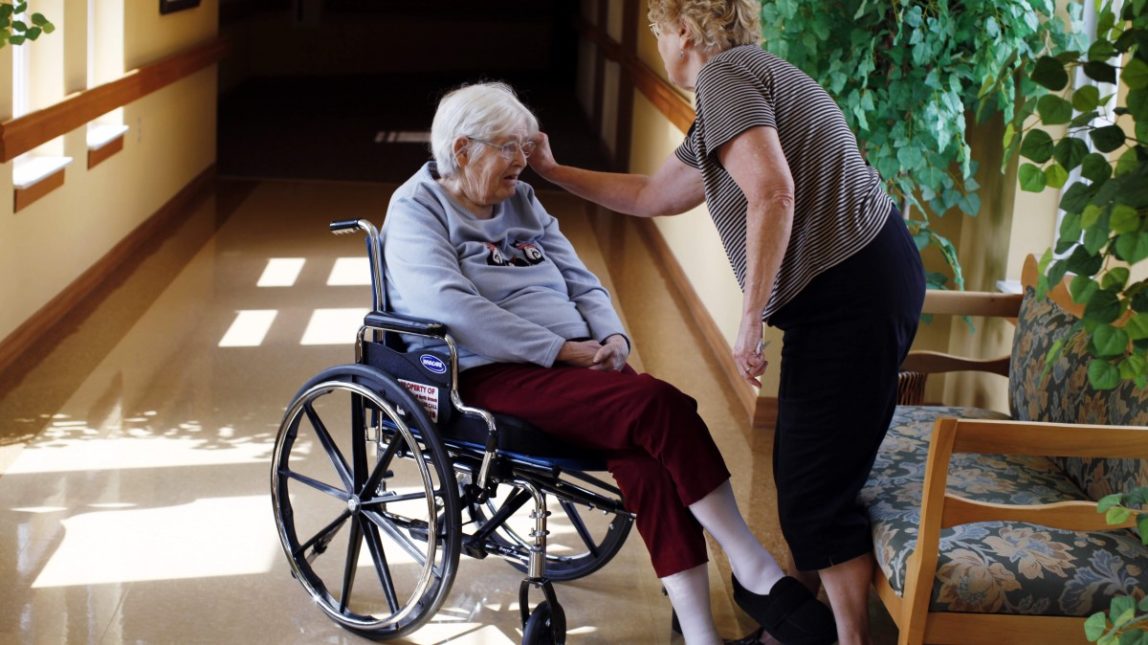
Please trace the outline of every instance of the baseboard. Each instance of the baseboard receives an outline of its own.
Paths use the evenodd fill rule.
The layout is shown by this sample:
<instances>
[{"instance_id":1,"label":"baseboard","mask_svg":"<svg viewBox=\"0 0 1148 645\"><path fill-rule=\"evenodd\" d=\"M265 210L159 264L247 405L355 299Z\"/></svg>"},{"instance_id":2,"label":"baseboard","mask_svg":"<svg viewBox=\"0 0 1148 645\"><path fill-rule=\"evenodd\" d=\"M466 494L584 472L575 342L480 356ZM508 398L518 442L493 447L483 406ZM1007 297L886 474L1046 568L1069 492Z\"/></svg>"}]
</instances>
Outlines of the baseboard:
<instances>
[{"instance_id":1,"label":"baseboard","mask_svg":"<svg viewBox=\"0 0 1148 645\"><path fill-rule=\"evenodd\" d=\"M191 203L215 179L216 167L213 163L185 186L173 197L126 236L89 268L0 342L0 374L10 375L13 368L41 341L57 330L60 325L69 319L69 314L78 308L111 275L121 266L146 249L152 247L154 238L164 234L186 214Z\"/></svg>"}]
</instances>

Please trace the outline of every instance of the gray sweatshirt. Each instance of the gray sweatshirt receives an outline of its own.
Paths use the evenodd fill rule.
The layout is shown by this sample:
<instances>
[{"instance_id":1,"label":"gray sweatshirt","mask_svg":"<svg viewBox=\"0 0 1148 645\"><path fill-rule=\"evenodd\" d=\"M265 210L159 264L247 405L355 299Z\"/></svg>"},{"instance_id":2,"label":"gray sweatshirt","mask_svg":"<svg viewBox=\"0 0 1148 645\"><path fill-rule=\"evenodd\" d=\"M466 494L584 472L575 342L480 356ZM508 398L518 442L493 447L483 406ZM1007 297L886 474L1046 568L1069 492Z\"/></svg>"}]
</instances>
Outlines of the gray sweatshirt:
<instances>
[{"instance_id":1,"label":"gray sweatshirt","mask_svg":"<svg viewBox=\"0 0 1148 645\"><path fill-rule=\"evenodd\" d=\"M460 370L495 362L528 363L551 367L565 341L578 338L600 340L625 332L608 294L595 275L585 267L559 228L558 221L543 208L530 186L520 181L514 196L495 206L492 219L480 220L453 200L436 179L435 163L429 162L393 193L382 229L387 292L392 312L445 323L459 346ZM433 339L406 337L413 349L442 349L445 345Z\"/></svg>"}]
</instances>

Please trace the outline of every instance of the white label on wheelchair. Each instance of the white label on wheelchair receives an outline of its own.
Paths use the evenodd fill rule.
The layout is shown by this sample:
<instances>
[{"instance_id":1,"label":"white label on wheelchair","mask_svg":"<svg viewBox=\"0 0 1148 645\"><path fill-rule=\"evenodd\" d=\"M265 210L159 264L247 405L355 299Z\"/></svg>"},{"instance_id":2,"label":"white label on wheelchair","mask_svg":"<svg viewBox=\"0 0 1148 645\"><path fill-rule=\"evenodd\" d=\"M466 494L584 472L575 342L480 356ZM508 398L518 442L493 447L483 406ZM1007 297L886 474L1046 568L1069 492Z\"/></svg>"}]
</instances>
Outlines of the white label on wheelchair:
<instances>
[{"instance_id":1,"label":"white label on wheelchair","mask_svg":"<svg viewBox=\"0 0 1148 645\"><path fill-rule=\"evenodd\" d=\"M397 379L422 405L430 417L431 421L437 423L437 415L439 388L431 385L413 382L402 379Z\"/></svg>"}]
</instances>

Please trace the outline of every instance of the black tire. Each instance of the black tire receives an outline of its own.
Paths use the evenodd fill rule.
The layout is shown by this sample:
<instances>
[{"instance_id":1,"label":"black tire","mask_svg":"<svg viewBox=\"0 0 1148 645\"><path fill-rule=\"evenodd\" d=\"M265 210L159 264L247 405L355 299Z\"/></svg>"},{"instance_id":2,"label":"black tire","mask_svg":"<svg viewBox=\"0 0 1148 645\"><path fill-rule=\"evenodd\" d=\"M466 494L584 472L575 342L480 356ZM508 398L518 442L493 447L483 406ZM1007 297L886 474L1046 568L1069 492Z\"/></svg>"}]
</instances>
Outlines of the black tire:
<instances>
[{"instance_id":1,"label":"black tire","mask_svg":"<svg viewBox=\"0 0 1148 645\"><path fill-rule=\"evenodd\" d=\"M460 508L453 468L427 415L399 383L371 367L357 364L330 368L310 380L288 406L276 439L271 476L273 507L279 535L293 574L328 617L350 630L377 640L396 638L417 629L439 609L457 573L461 534Z\"/></svg>"},{"instance_id":2,"label":"black tire","mask_svg":"<svg viewBox=\"0 0 1148 645\"><path fill-rule=\"evenodd\" d=\"M532 612L523 629L522 645L561 645L565 643L566 625L564 611L560 605L551 606L549 602L543 600Z\"/></svg>"},{"instance_id":3,"label":"black tire","mask_svg":"<svg viewBox=\"0 0 1148 645\"><path fill-rule=\"evenodd\" d=\"M544 576L554 581L570 581L590 575L606 565L617 553L625 543L633 524L633 518L627 514L588 509L548 494L549 508L553 514L548 520L549 534ZM497 497L484 504L469 504L467 510L470 520L478 527L483 527L502 505L508 504L525 507L498 527L487 540L498 546L490 552L501 554L518 572L529 573L530 550L534 540L528 537L534 521L528 517L534 506L529 494L505 484L499 487Z\"/></svg>"}]
</instances>

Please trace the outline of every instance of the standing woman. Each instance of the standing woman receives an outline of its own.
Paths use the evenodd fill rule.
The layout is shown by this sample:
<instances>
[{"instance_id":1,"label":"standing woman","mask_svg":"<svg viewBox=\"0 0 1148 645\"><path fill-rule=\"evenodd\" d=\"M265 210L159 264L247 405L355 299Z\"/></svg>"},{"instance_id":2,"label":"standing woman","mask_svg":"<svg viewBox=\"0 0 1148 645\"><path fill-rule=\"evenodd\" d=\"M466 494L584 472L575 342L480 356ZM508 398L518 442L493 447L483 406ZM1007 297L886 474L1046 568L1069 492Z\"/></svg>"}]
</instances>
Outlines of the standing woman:
<instances>
[{"instance_id":1,"label":"standing woman","mask_svg":"<svg viewBox=\"0 0 1148 645\"><path fill-rule=\"evenodd\" d=\"M873 565L867 512L855 502L894 413L897 371L915 335L924 295L924 276L919 254L878 173L865 162L837 104L813 79L761 48L758 0L649 0L649 15L669 80L696 93L696 119L681 145L652 176L591 171L557 164L544 134L538 135L539 150L529 161L536 172L550 181L613 211L643 217L680 214L705 201L745 297L732 357L742 379L758 387L766 366L761 350L763 321L783 331L778 416L773 457L780 521L797 569L814 589L818 573L833 608L841 644L869 643L867 601ZM758 621L769 600L749 592L734 578L735 601Z\"/></svg>"}]
</instances>

